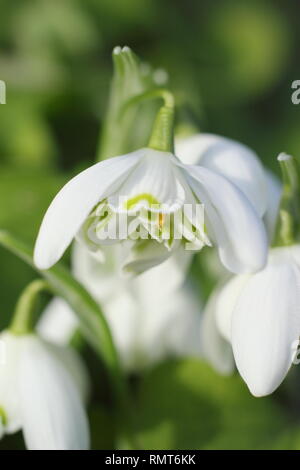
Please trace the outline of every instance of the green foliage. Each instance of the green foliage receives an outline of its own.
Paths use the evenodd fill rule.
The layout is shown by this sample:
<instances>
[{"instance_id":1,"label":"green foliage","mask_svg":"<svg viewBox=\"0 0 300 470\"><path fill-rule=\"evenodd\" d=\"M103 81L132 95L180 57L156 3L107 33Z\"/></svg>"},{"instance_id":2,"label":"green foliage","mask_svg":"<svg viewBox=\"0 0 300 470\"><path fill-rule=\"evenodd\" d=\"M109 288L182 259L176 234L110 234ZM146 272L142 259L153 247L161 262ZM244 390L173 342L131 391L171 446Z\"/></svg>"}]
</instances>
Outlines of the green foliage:
<instances>
[{"instance_id":1,"label":"green foliage","mask_svg":"<svg viewBox=\"0 0 300 470\"><path fill-rule=\"evenodd\" d=\"M258 449L271 448L278 437L281 430L290 425L289 420L282 409L271 397L258 399L251 396L245 385L237 375L232 377L223 377L217 374L207 365L197 360L188 359L180 361L168 361L149 371L142 382L138 399L139 419L139 436L146 449Z\"/></svg>"},{"instance_id":2,"label":"green foliage","mask_svg":"<svg viewBox=\"0 0 300 470\"><path fill-rule=\"evenodd\" d=\"M118 72L111 90L110 101L121 92L124 101L138 93L161 84L156 82L155 69L166 69L171 89L177 98L177 125L220 134L243 141L255 149L267 166L273 169L277 166L275 158L280 150L300 156L299 107L291 104L291 81L300 78L299 57L300 30L297 22L300 12L300 2L258 0L200 0L115 0L45 0L2 0L0 22L0 79L7 83L7 105L0 105L0 230L8 230L32 246L44 212L52 198L68 177L94 160L98 145L99 126L102 139L100 147L101 159L124 150L129 151L146 144L156 106L145 103L133 108L118 121L119 108L108 117L109 86L113 70L110 51L119 44L130 46L137 54L151 63L153 68L125 52L122 59L133 59L124 72L127 76L126 88L118 89ZM289 415L299 415L299 402L289 397L279 406L278 396L259 399L252 398L239 376L224 378L214 373L210 367L196 360L187 359L182 361L168 361L150 370L141 378L136 395L138 414L138 437L146 449L188 449L231 449L300 449L299 426L295 419L292 424ZM93 367L94 400L90 410L93 448L112 448L115 444L115 421L107 404L111 398L105 375L95 359ZM0 246L1 328L7 325L19 293L36 275L30 266ZM208 250L195 257L191 273L203 297L207 297L218 274L219 265ZM72 297L73 306L78 303L77 284L73 285L65 271L59 268L49 273L56 288L62 282L64 294ZM17 449L25 447L19 434L0 440L0 449ZM85 313L96 308L89 297L79 308L85 324ZM93 336L99 325L88 324L88 337L96 348L102 349ZM294 378L293 389L299 388L299 376ZM104 395L98 392L108 390Z\"/></svg>"},{"instance_id":3,"label":"green foliage","mask_svg":"<svg viewBox=\"0 0 300 470\"><path fill-rule=\"evenodd\" d=\"M51 174L26 171L8 166L2 166L0 169L0 227L9 230L18 235L24 240L27 240L33 243L37 233L45 208L63 183L63 179L60 175L53 173L49 173ZM1 294L1 304L0 327L2 328L7 325L16 301L16 295L21 292L25 285L33 279L34 275L33 271L21 261L0 247L0 263L3 268L0 272Z\"/></svg>"}]
</instances>

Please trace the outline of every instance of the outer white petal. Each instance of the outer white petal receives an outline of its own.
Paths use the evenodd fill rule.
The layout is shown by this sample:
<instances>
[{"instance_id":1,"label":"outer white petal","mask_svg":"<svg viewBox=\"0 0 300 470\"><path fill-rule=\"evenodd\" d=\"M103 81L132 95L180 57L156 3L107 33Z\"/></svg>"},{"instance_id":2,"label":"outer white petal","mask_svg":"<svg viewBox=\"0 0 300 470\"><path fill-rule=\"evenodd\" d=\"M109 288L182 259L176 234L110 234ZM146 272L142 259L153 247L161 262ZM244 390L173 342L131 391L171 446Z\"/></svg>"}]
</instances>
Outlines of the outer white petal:
<instances>
[{"instance_id":1,"label":"outer white petal","mask_svg":"<svg viewBox=\"0 0 300 470\"><path fill-rule=\"evenodd\" d=\"M280 201L282 190L282 186L278 178L268 170L265 170L267 185L267 192L268 200L267 209L264 215L264 221L268 235L270 243L272 242L276 226L277 219L278 215Z\"/></svg>"},{"instance_id":2,"label":"outer white petal","mask_svg":"<svg viewBox=\"0 0 300 470\"><path fill-rule=\"evenodd\" d=\"M49 349L58 359L69 373L76 385L82 399L84 403L87 403L90 395L90 381L88 373L85 365L83 361L77 351L70 346L67 347L51 343L46 343Z\"/></svg>"},{"instance_id":3,"label":"outer white petal","mask_svg":"<svg viewBox=\"0 0 300 470\"><path fill-rule=\"evenodd\" d=\"M119 157L112 158L96 164L81 173L75 177L64 186L51 203L43 219L35 246L34 257L34 261L37 267L41 269L47 269L57 262L73 239L82 224L94 206L102 199L115 192L133 168L144 155L144 151L139 151Z\"/></svg>"},{"instance_id":4,"label":"outer white petal","mask_svg":"<svg viewBox=\"0 0 300 470\"><path fill-rule=\"evenodd\" d=\"M139 303L141 315L136 319L140 321L137 324L138 332L137 339L139 363L136 366L144 367L154 363L163 357L174 355L178 356L187 355L200 355L200 340L199 336L201 315L201 304L194 290L189 285L181 285L174 289L166 281L166 289L161 277L160 269L161 265L139 277L134 280L134 289ZM172 271L169 271L168 277L172 276ZM164 273L167 274L165 267Z\"/></svg>"},{"instance_id":5,"label":"outer white petal","mask_svg":"<svg viewBox=\"0 0 300 470\"><path fill-rule=\"evenodd\" d=\"M104 312L109 323L117 349L118 349L120 358L126 370L135 370L140 366L141 356L139 353L138 343L140 334L140 325L144 319L144 313L136 298L136 292L131 292L131 289L126 289L118 287L115 294L104 306Z\"/></svg>"},{"instance_id":6,"label":"outer white petal","mask_svg":"<svg viewBox=\"0 0 300 470\"><path fill-rule=\"evenodd\" d=\"M180 139L176 144L176 154L185 164L199 164L219 174L224 176L237 186L246 196L251 202L259 215L262 216L266 210L267 206L267 192L265 175L262 165L257 156L251 149L244 145L233 140L212 134L197 134L184 139Z\"/></svg>"},{"instance_id":7,"label":"outer white petal","mask_svg":"<svg viewBox=\"0 0 300 470\"><path fill-rule=\"evenodd\" d=\"M161 315L165 315L167 319L165 326L159 337L161 342L165 345L165 354L180 356L190 356L201 357L201 341L199 335L201 320L202 305L199 296L193 287L186 283L166 298L161 306Z\"/></svg>"},{"instance_id":8,"label":"outer white petal","mask_svg":"<svg viewBox=\"0 0 300 470\"><path fill-rule=\"evenodd\" d=\"M122 249L122 245L118 244L111 246L102 246L101 251L103 255L103 262L101 262L82 244L75 241L72 248L72 271L74 275L100 303L108 301L114 296L115 296L117 291L116 284L120 282L117 271L118 270Z\"/></svg>"},{"instance_id":9,"label":"outer white petal","mask_svg":"<svg viewBox=\"0 0 300 470\"><path fill-rule=\"evenodd\" d=\"M2 422L2 432L9 433L13 433L21 429L22 423L19 404L19 395L17 385L17 377L20 357L22 353L22 341L19 337L12 334L7 331L0 334L0 408L4 411L6 419L5 427Z\"/></svg>"},{"instance_id":10,"label":"outer white petal","mask_svg":"<svg viewBox=\"0 0 300 470\"><path fill-rule=\"evenodd\" d=\"M89 433L87 419L78 390L70 375L63 365L52 352L46 343L33 336L27 338L27 342L22 357L19 376L20 404L23 421L23 431L26 444L30 450L83 450L89 448Z\"/></svg>"},{"instance_id":11,"label":"outer white petal","mask_svg":"<svg viewBox=\"0 0 300 470\"><path fill-rule=\"evenodd\" d=\"M265 265L267 256L267 239L265 229L262 222L249 202L240 190L225 178L205 168L194 166L183 166L188 174L190 183L196 195L204 205L205 213L205 221L210 232L209 234L215 241L218 246L219 255L222 262L228 270L235 273L252 272L260 269Z\"/></svg>"},{"instance_id":12,"label":"outer white petal","mask_svg":"<svg viewBox=\"0 0 300 470\"><path fill-rule=\"evenodd\" d=\"M244 287L249 279L250 275L239 275L233 277L224 285L219 290L215 303L216 322L219 330L223 337L229 342L231 342L231 325L233 312L239 297Z\"/></svg>"},{"instance_id":13,"label":"outer white petal","mask_svg":"<svg viewBox=\"0 0 300 470\"><path fill-rule=\"evenodd\" d=\"M225 340L221 335L216 322L216 303L219 293L216 289L211 295L204 309L201 327L201 337L200 337L203 355L212 365L217 371L223 375L229 375L233 373L234 369L234 360L230 343Z\"/></svg>"},{"instance_id":14,"label":"outer white petal","mask_svg":"<svg viewBox=\"0 0 300 470\"><path fill-rule=\"evenodd\" d=\"M261 272L253 275L244 288L234 312L232 322L232 342L235 359L239 372L247 384L252 394L256 396L263 396L271 393L280 385L291 365L295 344L298 340L300 332L300 272L296 265L288 261L284 263L271 264Z\"/></svg>"},{"instance_id":15,"label":"outer white petal","mask_svg":"<svg viewBox=\"0 0 300 470\"><path fill-rule=\"evenodd\" d=\"M45 339L57 344L64 345L69 343L78 325L78 321L73 311L68 304L68 303L61 298L57 297L48 303L41 316L37 326L38 333Z\"/></svg>"}]
</instances>

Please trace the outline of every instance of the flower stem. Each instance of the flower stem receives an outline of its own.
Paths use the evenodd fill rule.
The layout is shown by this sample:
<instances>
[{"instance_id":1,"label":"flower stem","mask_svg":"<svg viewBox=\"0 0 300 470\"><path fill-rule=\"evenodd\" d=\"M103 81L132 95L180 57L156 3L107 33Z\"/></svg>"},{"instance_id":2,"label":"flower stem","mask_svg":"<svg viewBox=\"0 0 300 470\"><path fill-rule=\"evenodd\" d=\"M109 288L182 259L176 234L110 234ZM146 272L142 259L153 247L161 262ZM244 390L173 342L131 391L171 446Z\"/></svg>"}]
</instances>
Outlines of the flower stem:
<instances>
[{"instance_id":1,"label":"flower stem","mask_svg":"<svg viewBox=\"0 0 300 470\"><path fill-rule=\"evenodd\" d=\"M10 325L10 330L13 334L18 335L23 335L28 334L32 332L34 327L34 319L37 302L39 296L41 292L45 291L49 291L50 287L48 283L41 279L39 279L32 282L25 288L20 297L17 303L11 324Z\"/></svg>"},{"instance_id":2,"label":"flower stem","mask_svg":"<svg viewBox=\"0 0 300 470\"><path fill-rule=\"evenodd\" d=\"M151 136L149 142L148 147L156 150L168 152L174 152L174 107L162 106L160 109L156 117L153 128Z\"/></svg>"},{"instance_id":3,"label":"flower stem","mask_svg":"<svg viewBox=\"0 0 300 470\"><path fill-rule=\"evenodd\" d=\"M167 90L163 89L153 90L153 96L162 98L164 100L164 104L159 110L154 123L151 135L149 142L148 147L156 150L168 152L174 152L174 133L175 101L173 95Z\"/></svg>"},{"instance_id":4,"label":"flower stem","mask_svg":"<svg viewBox=\"0 0 300 470\"><path fill-rule=\"evenodd\" d=\"M274 243L275 246L288 246L295 243L295 238L299 233L300 220L299 189L299 169L297 160L291 156L283 153L281 153L278 158L282 173L283 185L283 189L280 204Z\"/></svg>"}]
</instances>

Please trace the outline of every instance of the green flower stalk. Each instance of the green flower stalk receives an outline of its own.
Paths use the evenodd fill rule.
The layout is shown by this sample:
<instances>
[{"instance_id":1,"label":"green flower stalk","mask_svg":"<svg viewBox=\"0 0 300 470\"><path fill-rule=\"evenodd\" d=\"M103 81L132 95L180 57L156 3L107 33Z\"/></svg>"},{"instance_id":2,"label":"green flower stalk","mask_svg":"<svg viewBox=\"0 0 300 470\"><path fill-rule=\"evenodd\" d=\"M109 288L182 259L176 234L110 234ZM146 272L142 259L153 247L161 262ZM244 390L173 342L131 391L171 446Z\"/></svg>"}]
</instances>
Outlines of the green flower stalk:
<instances>
[{"instance_id":1,"label":"green flower stalk","mask_svg":"<svg viewBox=\"0 0 300 470\"><path fill-rule=\"evenodd\" d=\"M50 286L45 280L39 279L30 283L24 290L20 297L16 306L15 312L9 329L13 334L18 335L24 335L32 333L34 329L34 321L36 310L37 303L40 295L42 292L50 290Z\"/></svg>"},{"instance_id":2,"label":"green flower stalk","mask_svg":"<svg viewBox=\"0 0 300 470\"><path fill-rule=\"evenodd\" d=\"M296 158L282 152L278 157L278 161L281 167L283 183L283 188L278 217L275 237L274 246L287 246L292 245L299 239L300 219L300 207L299 164Z\"/></svg>"}]
</instances>

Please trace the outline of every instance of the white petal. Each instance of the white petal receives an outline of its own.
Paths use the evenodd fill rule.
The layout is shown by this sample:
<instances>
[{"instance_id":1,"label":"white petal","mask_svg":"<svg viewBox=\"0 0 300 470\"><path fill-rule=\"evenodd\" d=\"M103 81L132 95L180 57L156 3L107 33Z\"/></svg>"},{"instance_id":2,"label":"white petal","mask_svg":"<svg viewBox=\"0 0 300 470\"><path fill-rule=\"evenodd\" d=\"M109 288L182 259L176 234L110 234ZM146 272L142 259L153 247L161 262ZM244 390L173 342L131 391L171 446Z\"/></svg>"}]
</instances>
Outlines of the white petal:
<instances>
[{"instance_id":1,"label":"white petal","mask_svg":"<svg viewBox=\"0 0 300 470\"><path fill-rule=\"evenodd\" d=\"M226 341L219 331L216 321L216 303L218 296L218 289L211 294L211 295L205 307L203 314L201 329L201 341L202 351L205 357L220 374L225 375L229 375L233 373L234 369L234 361L231 347L229 342Z\"/></svg>"},{"instance_id":2,"label":"white petal","mask_svg":"<svg viewBox=\"0 0 300 470\"><path fill-rule=\"evenodd\" d=\"M215 308L216 312L216 320L218 328L223 337L229 342L231 342L231 324L233 312L239 297L241 293L243 288L247 282L250 275L239 275L233 277L222 287L220 289L216 299L216 304Z\"/></svg>"},{"instance_id":3,"label":"white petal","mask_svg":"<svg viewBox=\"0 0 300 470\"><path fill-rule=\"evenodd\" d=\"M183 166L190 176L189 181L196 195L204 205L205 211L205 222L211 232L210 236L215 240L218 247L220 259L227 269L235 273L252 272L260 269L265 265L267 256L267 239L265 230L262 222L249 202L240 190L225 178L205 168L194 166Z\"/></svg>"},{"instance_id":4,"label":"white petal","mask_svg":"<svg viewBox=\"0 0 300 470\"><path fill-rule=\"evenodd\" d=\"M269 239L270 243L272 242L275 231L276 225L279 210L280 198L281 200L282 186L278 178L268 170L265 170L267 185L267 196L268 198L267 209L264 215L264 221Z\"/></svg>"},{"instance_id":5,"label":"white petal","mask_svg":"<svg viewBox=\"0 0 300 470\"><path fill-rule=\"evenodd\" d=\"M87 403L90 396L90 381L88 373L85 365L81 357L75 349L68 345L68 347L51 343L46 343L49 349L58 359L69 373L76 385L82 399L84 403Z\"/></svg>"},{"instance_id":6,"label":"white petal","mask_svg":"<svg viewBox=\"0 0 300 470\"><path fill-rule=\"evenodd\" d=\"M140 294L143 317L140 327L139 345L144 357L144 365L153 364L164 357L173 356L194 356L199 357L201 351L200 336L201 304L195 291L188 285L184 285L172 292L164 292L164 285L156 286L155 290L149 285L144 287L144 289ZM150 298L152 290L152 300Z\"/></svg>"},{"instance_id":7,"label":"white petal","mask_svg":"<svg viewBox=\"0 0 300 470\"><path fill-rule=\"evenodd\" d=\"M151 210L159 212L173 212L182 206L185 201L185 192L180 180L180 174L177 174L177 169L173 162L174 158L172 154L149 149L145 149L146 155L114 195L108 198L108 202L115 210L120 212L126 210L136 211L142 207L151 207ZM163 209L160 208L163 204Z\"/></svg>"},{"instance_id":8,"label":"white petal","mask_svg":"<svg viewBox=\"0 0 300 470\"><path fill-rule=\"evenodd\" d=\"M131 281L120 275L117 270L121 259L122 245L103 247L105 258L104 263L100 263L90 253L86 248L76 242L73 246L72 259L73 271L75 275L100 304L109 323L123 366L127 369L132 370L136 368L139 359L136 353L137 336L138 334L137 327L140 323L142 316L141 308L137 300L137 294Z\"/></svg>"},{"instance_id":9,"label":"white petal","mask_svg":"<svg viewBox=\"0 0 300 470\"><path fill-rule=\"evenodd\" d=\"M13 433L21 429L22 423L19 402L19 396L17 386L17 376L19 365L19 361L22 354L22 341L19 336L16 336L7 331L0 334L0 407L5 414L6 422L3 428L2 432L9 433Z\"/></svg>"},{"instance_id":10,"label":"white petal","mask_svg":"<svg viewBox=\"0 0 300 470\"><path fill-rule=\"evenodd\" d=\"M101 262L83 245L75 241L72 248L72 272L74 275L100 303L105 302L115 295L116 291L116 282L118 282L117 270L119 265L119 261L121 256L122 246L121 244L110 246L102 246L101 251L103 255L103 262Z\"/></svg>"},{"instance_id":11,"label":"white petal","mask_svg":"<svg viewBox=\"0 0 300 470\"><path fill-rule=\"evenodd\" d=\"M193 164L199 164L219 174L224 176L237 186L251 202L259 215L261 216L265 213L267 206L267 191L265 175L262 165L254 152L246 146L233 140L215 135L211 134L198 134L178 141L176 145L176 154L184 163Z\"/></svg>"},{"instance_id":12,"label":"white petal","mask_svg":"<svg viewBox=\"0 0 300 470\"><path fill-rule=\"evenodd\" d=\"M168 259L172 253L165 247L163 243L160 243L154 240L142 240L134 244L129 241L124 243L123 244L122 258L120 262L120 268L123 275L128 277L132 277L158 265Z\"/></svg>"},{"instance_id":13,"label":"white petal","mask_svg":"<svg viewBox=\"0 0 300 470\"><path fill-rule=\"evenodd\" d=\"M148 286L151 286L152 294L149 292L149 301L153 295L153 291L163 291L165 296L182 286L185 280L192 261L193 256L192 252L185 250L183 246L180 246L168 259L152 269L143 273L135 281L139 290L144 291L144 286L146 286L147 293L144 294L147 295L149 291Z\"/></svg>"},{"instance_id":14,"label":"white petal","mask_svg":"<svg viewBox=\"0 0 300 470\"><path fill-rule=\"evenodd\" d=\"M78 326L78 321L73 311L64 299L57 297L48 303L41 316L38 323L37 328L38 333L45 339L57 344L64 345L69 343Z\"/></svg>"},{"instance_id":15,"label":"white petal","mask_svg":"<svg viewBox=\"0 0 300 470\"><path fill-rule=\"evenodd\" d=\"M202 307L199 296L193 287L186 283L164 299L161 305L161 317L165 316L167 320L164 327L157 338L165 344L165 355L188 356L201 357L201 340L200 335L201 315ZM153 317L155 315L152 311Z\"/></svg>"},{"instance_id":16,"label":"white petal","mask_svg":"<svg viewBox=\"0 0 300 470\"><path fill-rule=\"evenodd\" d=\"M144 318L140 305L136 298L137 293L132 291L134 287L126 289L122 288L118 285L115 290L115 294L109 301L104 304L104 312L110 326L117 349L124 368L131 371L139 368L141 356L138 350L139 330L140 324Z\"/></svg>"},{"instance_id":17,"label":"white petal","mask_svg":"<svg viewBox=\"0 0 300 470\"><path fill-rule=\"evenodd\" d=\"M89 448L89 433L87 419L79 393L69 373L59 361L44 342L32 336L27 338L27 343L23 353L22 360L20 365L19 384L24 436L27 448L31 450L84 450Z\"/></svg>"},{"instance_id":18,"label":"white petal","mask_svg":"<svg viewBox=\"0 0 300 470\"><path fill-rule=\"evenodd\" d=\"M92 166L75 177L64 186L51 203L44 217L35 246L34 261L37 267L41 269L47 269L57 262L71 242L74 237L94 206L102 199L106 197L118 189L118 188L133 168L144 155L144 151L138 151L130 154L109 159Z\"/></svg>"},{"instance_id":19,"label":"white petal","mask_svg":"<svg viewBox=\"0 0 300 470\"><path fill-rule=\"evenodd\" d=\"M300 272L294 263L283 263L271 264L263 271L252 276L252 277L244 288L234 312L232 322L232 342L235 359L239 372L247 384L252 394L256 396L263 396L271 393L280 385L291 365L295 344L298 340L300 332Z\"/></svg>"}]
</instances>

